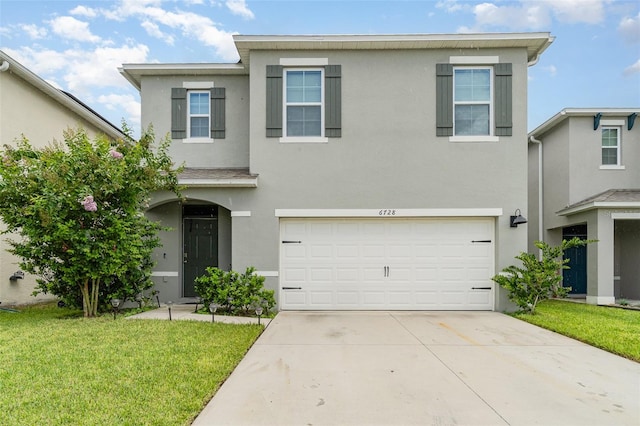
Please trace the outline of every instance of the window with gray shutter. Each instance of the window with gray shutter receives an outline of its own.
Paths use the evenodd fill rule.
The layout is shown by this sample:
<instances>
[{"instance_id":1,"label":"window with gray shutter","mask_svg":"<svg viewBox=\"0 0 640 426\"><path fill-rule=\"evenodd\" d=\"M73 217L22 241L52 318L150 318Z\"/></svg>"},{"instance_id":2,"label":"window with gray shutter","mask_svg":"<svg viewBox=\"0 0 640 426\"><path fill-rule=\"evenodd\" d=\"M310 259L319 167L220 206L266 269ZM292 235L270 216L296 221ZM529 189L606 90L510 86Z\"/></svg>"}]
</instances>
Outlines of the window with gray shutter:
<instances>
[{"instance_id":1,"label":"window with gray shutter","mask_svg":"<svg viewBox=\"0 0 640 426\"><path fill-rule=\"evenodd\" d=\"M460 129L456 130L456 134L465 135L457 130L464 129L474 134L476 128L483 128L479 124L480 118L484 116L483 110L484 106L477 105L477 90L485 88L480 80L486 80L486 76L478 73L478 78L473 77L473 73L460 73L473 84L460 84L458 88L467 91L464 95L457 97L455 93L454 82L454 68L452 64L436 64L436 136L453 136L456 117L460 120ZM494 79L493 97L493 111L488 112L493 115L493 136L512 136L512 63L500 63L493 66ZM463 104L465 98L470 100L469 105L463 105L457 110L455 104L459 101ZM474 67L464 67L470 70Z\"/></svg>"},{"instance_id":2,"label":"window with gray shutter","mask_svg":"<svg viewBox=\"0 0 640 426\"><path fill-rule=\"evenodd\" d=\"M226 101L225 88L217 87L209 90L209 95L204 91L204 100L202 99L203 91L191 91L191 107L188 106L190 92L185 88L172 88L171 103L171 137L174 139L186 139L192 137L210 137L213 139L224 139L226 136ZM191 110L191 118L189 115L190 108ZM207 117L205 122L202 117ZM208 98L209 104L206 103Z\"/></svg>"},{"instance_id":3,"label":"window with gray shutter","mask_svg":"<svg viewBox=\"0 0 640 426\"><path fill-rule=\"evenodd\" d=\"M284 133L283 128L283 110L284 106L283 89L283 75L284 71L283 66L277 65L268 65L266 72L266 137L282 137ZM324 93L325 97L324 102L325 121L324 125L325 137L341 137L341 117L342 113L341 106L341 65L328 65L324 67Z\"/></svg>"}]
</instances>

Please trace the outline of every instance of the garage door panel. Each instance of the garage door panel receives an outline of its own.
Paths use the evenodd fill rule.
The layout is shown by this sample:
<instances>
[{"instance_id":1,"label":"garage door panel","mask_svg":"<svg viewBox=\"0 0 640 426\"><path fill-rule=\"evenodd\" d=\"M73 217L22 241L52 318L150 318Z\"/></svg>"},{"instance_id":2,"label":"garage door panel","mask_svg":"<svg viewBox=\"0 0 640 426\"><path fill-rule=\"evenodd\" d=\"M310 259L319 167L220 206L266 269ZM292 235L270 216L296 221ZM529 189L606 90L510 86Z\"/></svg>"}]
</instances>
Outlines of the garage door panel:
<instances>
[{"instance_id":1,"label":"garage door panel","mask_svg":"<svg viewBox=\"0 0 640 426\"><path fill-rule=\"evenodd\" d=\"M494 275L494 220L490 218L475 219L471 218L425 219L420 218L330 219L288 219L281 219L281 237L284 242L281 247L281 287L302 287L297 293L284 291L281 297L281 308L287 309L493 309L494 285L490 278ZM490 289L478 291L471 287Z\"/></svg>"}]
</instances>

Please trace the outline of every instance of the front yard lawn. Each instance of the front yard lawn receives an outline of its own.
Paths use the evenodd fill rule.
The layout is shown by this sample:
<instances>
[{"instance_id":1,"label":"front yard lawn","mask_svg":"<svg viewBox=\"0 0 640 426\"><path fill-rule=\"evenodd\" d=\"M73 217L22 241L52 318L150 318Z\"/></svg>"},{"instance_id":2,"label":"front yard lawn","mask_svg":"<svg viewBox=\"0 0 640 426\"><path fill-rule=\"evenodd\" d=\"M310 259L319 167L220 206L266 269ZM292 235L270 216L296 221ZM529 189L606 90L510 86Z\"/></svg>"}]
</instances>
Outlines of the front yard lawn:
<instances>
[{"instance_id":1,"label":"front yard lawn","mask_svg":"<svg viewBox=\"0 0 640 426\"><path fill-rule=\"evenodd\" d=\"M534 315L524 314L513 314L518 318L525 321L576 339L591 345L619 355L635 361L640 362L640 311L601 306L587 305L588 304L556 300L548 300L539 304Z\"/></svg>"},{"instance_id":2,"label":"front yard lawn","mask_svg":"<svg viewBox=\"0 0 640 426\"><path fill-rule=\"evenodd\" d=\"M82 313L53 305L40 305L22 309L20 313L0 312L0 423L15 425L67 425L71 424L94 425L189 425L233 370L262 331L262 326L185 321L126 320L121 315L115 320L109 314L93 319L81 318Z\"/></svg>"}]
</instances>

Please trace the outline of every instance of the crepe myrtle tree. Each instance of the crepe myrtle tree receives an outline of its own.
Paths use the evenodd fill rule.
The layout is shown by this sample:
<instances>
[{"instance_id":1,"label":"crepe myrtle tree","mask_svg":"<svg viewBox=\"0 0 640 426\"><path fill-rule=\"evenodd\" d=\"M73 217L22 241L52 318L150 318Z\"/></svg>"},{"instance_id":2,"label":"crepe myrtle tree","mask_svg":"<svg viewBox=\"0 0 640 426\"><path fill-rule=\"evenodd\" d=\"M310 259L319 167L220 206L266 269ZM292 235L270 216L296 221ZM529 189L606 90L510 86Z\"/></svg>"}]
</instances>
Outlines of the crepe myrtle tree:
<instances>
[{"instance_id":1,"label":"crepe myrtle tree","mask_svg":"<svg viewBox=\"0 0 640 426\"><path fill-rule=\"evenodd\" d=\"M151 287L149 276L130 280L126 277L142 270L150 274L151 251L160 244L157 232L161 229L160 225L147 219L143 213L152 191L169 190L179 195L177 176L179 170L175 169L167 151L170 141L167 137L156 145L151 127L136 142L124 124L126 137L115 141L100 135L91 141L84 129L68 130L64 133L64 142L54 142L45 148L34 148L25 137L13 146L5 145L0 154L0 217L6 226L5 233L11 234L9 251L18 256L24 270L38 276L37 292L50 293L68 300L81 301L85 317L97 316L99 306L112 297L121 297L133 292L127 286L136 286L136 291Z\"/></svg>"}]
</instances>

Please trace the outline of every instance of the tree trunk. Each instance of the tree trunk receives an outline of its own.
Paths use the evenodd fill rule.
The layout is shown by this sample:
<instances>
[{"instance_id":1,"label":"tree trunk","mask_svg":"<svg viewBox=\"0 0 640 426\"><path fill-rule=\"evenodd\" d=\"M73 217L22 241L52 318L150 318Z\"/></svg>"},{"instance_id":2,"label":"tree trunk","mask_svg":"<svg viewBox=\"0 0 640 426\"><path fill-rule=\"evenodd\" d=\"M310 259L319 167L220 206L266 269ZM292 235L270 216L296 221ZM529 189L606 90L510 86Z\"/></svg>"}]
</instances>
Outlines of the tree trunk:
<instances>
[{"instance_id":1,"label":"tree trunk","mask_svg":"<svg viewBox=\"0 0 640 426\"><path fill-rule=\"evenodd\" d=\"M86 278L82 286L81 285L81 290L83 301L83 309L84 317L96 317L99 299L99 292L100 278L92 279ZM91 286L89 286L89 282L91 282Z\"/></svg>"}]
</instances>

